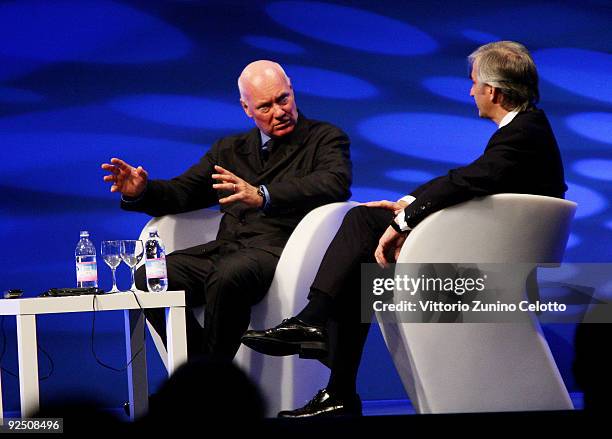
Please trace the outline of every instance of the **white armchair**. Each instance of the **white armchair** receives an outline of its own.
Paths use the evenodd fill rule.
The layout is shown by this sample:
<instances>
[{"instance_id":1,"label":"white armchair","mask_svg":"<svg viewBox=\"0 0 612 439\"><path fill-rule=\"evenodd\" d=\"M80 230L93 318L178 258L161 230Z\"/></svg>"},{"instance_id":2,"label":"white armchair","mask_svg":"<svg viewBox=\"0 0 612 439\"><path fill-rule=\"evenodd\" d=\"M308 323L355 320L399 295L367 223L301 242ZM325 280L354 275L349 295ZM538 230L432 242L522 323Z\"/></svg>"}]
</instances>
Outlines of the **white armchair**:
<instances>
[{"instance_id":1,"label":"white armchair","mask_svg":"<svg viewBox=\"0 0 612 439\"><path fill-rule=\"evenodd\" d=\"M260 329L276 326L282 319L296 315L306 305L306 294L315 276L326 249L336 233L347 211L358 203L352 202L328 204L313 210L300 222L288 241L280 258L271 287L263 300L252 308L251 323L253 328ZM242 346L236 357L236 362L260 386L268 405L268 415L276 416L277 411L299 407L312 396L313 389L325 386L329 372L327 368L317 361L300 360L297 356L283 357L273 357L259 354ZM146 239L146 229L152 225L156 225L168 253L214 240L222 217L218 211L204 209L197 211L151 219L144 227L139 239ZM162 359L167 367L167 354L159 335L149 326L151 334ZM200 321L203 313L195 311Z\"/></svg>"},{"instance_id":2,"label":"white armchair","mask_svg":"<svg viewBox=\"0 0 612 439\"><path fill-rule=\"evenodd\" d=\"M418 413L482 412L573 409L572 403L537 320L530 318L523 323L381 323L381 330L408 395ZM402 248L398 262L411 263L557 263L562 260L576 203L551 197L517 194L499 194L474 200L436 212L420 223L409 235ZM524 297L525 291L522 287L516 293ZM524 287L526 279L520 279Z\"/></svg>"}]
</instances>

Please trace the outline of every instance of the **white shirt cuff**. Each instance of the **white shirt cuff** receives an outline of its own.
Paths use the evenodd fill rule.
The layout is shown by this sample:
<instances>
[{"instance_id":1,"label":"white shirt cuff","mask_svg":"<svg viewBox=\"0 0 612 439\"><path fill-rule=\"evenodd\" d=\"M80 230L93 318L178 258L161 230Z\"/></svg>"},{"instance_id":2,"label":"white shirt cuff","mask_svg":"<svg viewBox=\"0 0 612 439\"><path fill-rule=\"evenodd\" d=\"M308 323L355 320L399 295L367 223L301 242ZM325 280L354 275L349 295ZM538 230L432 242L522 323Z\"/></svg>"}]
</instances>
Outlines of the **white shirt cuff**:
<instances>
[{"instance_id":1,"label":"white shirt cuff","mask_svg":"<svg viewBox=\"0 0 612 439\"><path fill-rule=\"evenodd\" d=\"M406 195L398 200L398 202L403 201L409 204L411 204L416 198L410 195Z\"/></svg>"},{"instance_id":2,"label":"white shirt cuff","mask_svg":"<svg viewBox=\"0 0 612 439\"><path fill-rule=\"evenodd\" d=\"M398 226L402 232L410 231L412 229L406 224L405 219L405 212L403 209L394 219L395 222Z\"/></svg>"},{"instance_id":3,"label":"white shirt cuff","mask_svg":"<svg viewBox=\"0 0 612 439\"><path fill-rule=\"evenodd\" d=\"M412 230L411 229L406 223L405 220L405 212L403 209L394 219L395 222L403 232ZM407 195L398 200L398 202L403 201L407 203L408 205L412 203L416 198L410 195Z\"/></svg>"}]
</instances>

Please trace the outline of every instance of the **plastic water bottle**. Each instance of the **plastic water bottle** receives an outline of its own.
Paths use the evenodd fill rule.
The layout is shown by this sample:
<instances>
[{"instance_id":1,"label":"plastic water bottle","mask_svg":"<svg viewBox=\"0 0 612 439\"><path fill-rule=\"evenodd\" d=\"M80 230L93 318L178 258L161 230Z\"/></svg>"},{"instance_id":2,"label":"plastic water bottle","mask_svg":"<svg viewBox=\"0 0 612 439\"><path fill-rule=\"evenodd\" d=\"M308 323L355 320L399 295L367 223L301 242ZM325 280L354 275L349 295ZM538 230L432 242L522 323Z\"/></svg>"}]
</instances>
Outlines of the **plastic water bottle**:
<instances>
[{"instance_id":1,"label":"plastic water bottle","mask_svg":"<svg viewBox=\"0 0 612 439\"><path fill-rule=\"evenodd\" d=\"M89 238L89 231L80 231L80 239L77 244L75 251L77 286L79 288L89 288L98 286L97 272L96 251L95 246Z\"/></svg>"},{"instance_id":2,"label":"plastic water bottle","mask_svg":"<svg viewBox=\"0 0 612 439\"><path fill-rule=\"evenodd\" d=\"M163 243L159 237L157 227L151 227L148 229L149 237L145 243L145 260L147 283L147 287L150 292L163 292L167 291L168 283L165 255L165 249Z\"/></svg>"}]
</instances>

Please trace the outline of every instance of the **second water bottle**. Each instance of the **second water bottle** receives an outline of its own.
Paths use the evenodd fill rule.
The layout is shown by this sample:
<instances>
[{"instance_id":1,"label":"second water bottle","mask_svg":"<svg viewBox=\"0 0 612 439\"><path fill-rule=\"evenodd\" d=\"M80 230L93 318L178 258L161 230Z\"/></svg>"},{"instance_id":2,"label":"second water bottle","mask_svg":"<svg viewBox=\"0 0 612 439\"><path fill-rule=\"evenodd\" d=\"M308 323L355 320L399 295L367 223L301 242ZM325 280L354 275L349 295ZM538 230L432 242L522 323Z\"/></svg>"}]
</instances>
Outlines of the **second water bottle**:
<instances>
[{"instance_id":1,"label":"second water bottle","mask_svg":"<svg viewBox=\"0 0 612 439\"><path fill-rule=\"evenodd\" d=\"M158 234L158 231L156 227L150 227L148 230L149 236L145 243L145 263L146 269L147 287L150 292L165 292L168 286L168 282L165 255L165 248Z\"/></svg>"}]
</instances>

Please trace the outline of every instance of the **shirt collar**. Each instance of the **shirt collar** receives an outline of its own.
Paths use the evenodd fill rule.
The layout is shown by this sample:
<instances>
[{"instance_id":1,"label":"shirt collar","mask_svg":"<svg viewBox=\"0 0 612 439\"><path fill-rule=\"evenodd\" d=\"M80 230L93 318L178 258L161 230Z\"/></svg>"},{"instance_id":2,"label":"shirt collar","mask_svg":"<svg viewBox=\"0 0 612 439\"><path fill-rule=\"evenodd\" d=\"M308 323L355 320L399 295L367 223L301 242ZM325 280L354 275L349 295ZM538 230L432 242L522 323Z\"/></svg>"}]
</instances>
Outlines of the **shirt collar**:
<instances>
[{"instance_id":1,"label":"shirt collar","mask_svg":"<svg viewBox=\"0 0 612 439\"><path fill-rule=\"evenodd\" d=\"M503 127L509 124L515 117L518 113L518 111L511 111L504 116L500 122L498 129Z\"/></svg>"},{"instance_id":2,"label":"shirt collar","mask_svg":"<svg viewBox=\"0 0 612 439\"><path fill-rule=\"evenodd\" d=\"M268 141L272 138L271 137L267 135L262 131L260 129L261 145L262 146Z\"/></svg>"},{"instance_id":3,"label":"shirt collar","mask_svg":"<svg viewBox=\"0 0 612 439\"><path fill-rule=\"evenodd\" d=\"M264 131L259 130L260 132L261 142L261 146L262 146L268 141L272 138L263 132ZM298 115L298 121L299 119L299 113ZM296 120L296 124L297 126L297 122Z\"/></svg>"}]
</instances>

